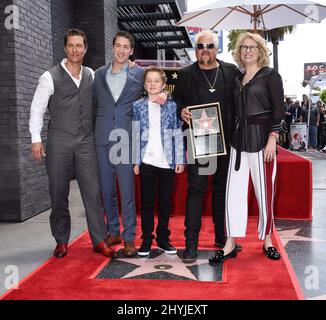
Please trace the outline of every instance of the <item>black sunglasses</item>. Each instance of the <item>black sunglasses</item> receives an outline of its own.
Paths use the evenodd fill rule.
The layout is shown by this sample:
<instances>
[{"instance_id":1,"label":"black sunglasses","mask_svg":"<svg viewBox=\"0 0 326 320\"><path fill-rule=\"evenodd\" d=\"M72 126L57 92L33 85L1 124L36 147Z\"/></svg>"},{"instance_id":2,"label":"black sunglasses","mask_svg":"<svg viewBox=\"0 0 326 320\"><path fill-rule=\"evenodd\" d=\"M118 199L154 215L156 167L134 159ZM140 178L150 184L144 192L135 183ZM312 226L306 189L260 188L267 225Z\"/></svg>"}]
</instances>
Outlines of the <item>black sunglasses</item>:
<instances>
[{"instance_id":1,"label":"black sunglasses","mask_svg":"<svg viewBox=\"0 0 326 320\"><path fill-rule=\"evenodd\" d=\"M215 44L213 43L199 43L196 45L197 49L201 50L205 48L207 49L211 49L215 48Z\"/></svg>"}]
</instances>

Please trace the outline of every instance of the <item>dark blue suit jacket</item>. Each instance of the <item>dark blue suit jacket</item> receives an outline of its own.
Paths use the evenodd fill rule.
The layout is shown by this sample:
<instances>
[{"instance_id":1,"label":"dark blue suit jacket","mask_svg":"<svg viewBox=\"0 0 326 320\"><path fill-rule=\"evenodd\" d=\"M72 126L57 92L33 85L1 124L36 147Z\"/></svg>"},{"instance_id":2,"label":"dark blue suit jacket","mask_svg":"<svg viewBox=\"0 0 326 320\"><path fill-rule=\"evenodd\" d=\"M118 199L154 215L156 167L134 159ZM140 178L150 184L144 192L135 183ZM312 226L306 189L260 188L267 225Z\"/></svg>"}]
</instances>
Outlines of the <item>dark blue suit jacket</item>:
<instances>
[{"instance_id":1,"label":"dark blue suit jacket","mask_svg":"<svg viewBox=\"0 0 326 320\"><path fill-rule=\"evenodd\" d=\"M95 72L94 87L94 93L96 113L95 134L96 145L109 145L109 137L112 130L117 129L123 129L127 131L129 135L129 144L131 144L131 137L133 113L132 104L140 98L143 87L143 79L144 71L141 67L137 66L133 68L128 68L127 80L122 92L117 102L115 102L112 94L106 80L106 76L109 68L109 64L100 68Z\"/></svg>"}]
</instances>

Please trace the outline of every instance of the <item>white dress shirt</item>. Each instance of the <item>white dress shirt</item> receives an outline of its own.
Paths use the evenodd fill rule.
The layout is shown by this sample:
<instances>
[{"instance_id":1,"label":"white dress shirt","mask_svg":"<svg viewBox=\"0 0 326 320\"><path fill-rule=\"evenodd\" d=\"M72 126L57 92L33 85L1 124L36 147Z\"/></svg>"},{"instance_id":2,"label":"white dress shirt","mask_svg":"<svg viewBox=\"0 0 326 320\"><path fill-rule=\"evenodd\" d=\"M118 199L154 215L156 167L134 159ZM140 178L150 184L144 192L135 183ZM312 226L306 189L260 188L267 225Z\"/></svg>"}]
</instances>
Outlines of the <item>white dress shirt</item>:
<instances>
[{"instance_id":1,"label":"white dress shirt","mask_svg":"<svg viewBox=\"0 0 326 320\"><path fill-rule=\"evenodd\" d=\"M31 107L29 126L29 130L31 134L32 143L41 142L41 133L43 125L43 118L48 106L49 99L53 95L54 91L54 85L52 77L49 71L46 71L39 79L39 83L35 92ZM64 69L69 75L72 79L78 88L79 88L82 78L82 74L83 66L80 71L79 78L80 79L76 79L69 71L66 66L67 59L62 59L61 65ZM94 72L91 68L86 68L91 71L93 78L94 76Z\"/></svg>"}]
</instances>

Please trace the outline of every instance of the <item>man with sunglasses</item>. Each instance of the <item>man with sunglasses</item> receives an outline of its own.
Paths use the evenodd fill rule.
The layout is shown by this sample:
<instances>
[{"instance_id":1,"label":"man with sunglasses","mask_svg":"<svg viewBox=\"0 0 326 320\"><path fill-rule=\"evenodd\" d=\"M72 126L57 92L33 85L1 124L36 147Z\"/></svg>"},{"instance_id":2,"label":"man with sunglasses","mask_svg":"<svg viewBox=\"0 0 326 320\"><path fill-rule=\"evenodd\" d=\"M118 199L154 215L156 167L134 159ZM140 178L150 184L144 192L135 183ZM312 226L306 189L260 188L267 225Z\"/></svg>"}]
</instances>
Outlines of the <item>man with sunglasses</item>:
<instances>
[{"instance_id":1,"label":"man with sunglasses","mask_svg":"<svg viewBox=\"0 0 326 320\"><path fill-rule=\"evenodd\" d=\"M180 71L174 93L174 98L178 106L178 113L182 120L188 125L191 115L187 108L188 106L218 102L220 103L225 141L227 148L229 148L230 135L233 131L232 126L233 122L233 94L235 83L235 77L239 72L236 66L216 59L218 51L218 39L217 34L209 30L204 30L196 36L196 62ZM182 259L184 263L193 263L197 258L198 239L201 226L201 221L203 200L206 194L208 185L208 174L202 175L203 170L207 164L203 164L194 159L188 147L188 188L186 204L185 228L185 239L186 237L185 250ZM215 245L218 247L223 246L225 242L224 225L226 180L229 160L229 155L210 158L210 161L216 161L216 168L212 178L212 216L215 229Z\"/></svg>"}]
</instances>

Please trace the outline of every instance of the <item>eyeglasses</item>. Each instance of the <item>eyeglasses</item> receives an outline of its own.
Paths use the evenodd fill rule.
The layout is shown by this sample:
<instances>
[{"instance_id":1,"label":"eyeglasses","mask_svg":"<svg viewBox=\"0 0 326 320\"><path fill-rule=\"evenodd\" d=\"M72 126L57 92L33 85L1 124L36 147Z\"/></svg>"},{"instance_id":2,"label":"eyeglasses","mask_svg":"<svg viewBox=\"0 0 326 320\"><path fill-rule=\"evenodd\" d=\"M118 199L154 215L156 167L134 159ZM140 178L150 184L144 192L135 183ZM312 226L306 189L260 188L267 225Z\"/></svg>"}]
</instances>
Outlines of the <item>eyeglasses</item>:
<instances>
[{"instance_id":1,"label":"eyeglasses","mask_svg":"<svg viewBox=\"0 0 326 320\"><path fill-rule=\"evenodd\" d=\"M213 43L199 43L196 45L197 49L201 50L205 48L207 49L211 49L215 48L215 44Z\"/></svg>"},{"instance_id":2,"label":"eyeglasses","mask_svg":"<svg viewBox=\"0 0 326 320\"><path fill-rule=\"evenodd\" d=\"M251 45L249 46L245 45L241 45L240 48L241 51L243 52L247 52L248 48L250 52L255 52L258 48L258 46Z\"/></svg>"}]
</instances>

